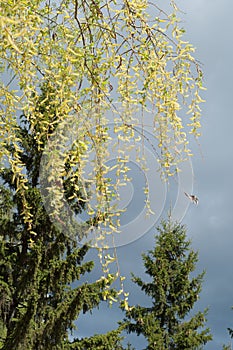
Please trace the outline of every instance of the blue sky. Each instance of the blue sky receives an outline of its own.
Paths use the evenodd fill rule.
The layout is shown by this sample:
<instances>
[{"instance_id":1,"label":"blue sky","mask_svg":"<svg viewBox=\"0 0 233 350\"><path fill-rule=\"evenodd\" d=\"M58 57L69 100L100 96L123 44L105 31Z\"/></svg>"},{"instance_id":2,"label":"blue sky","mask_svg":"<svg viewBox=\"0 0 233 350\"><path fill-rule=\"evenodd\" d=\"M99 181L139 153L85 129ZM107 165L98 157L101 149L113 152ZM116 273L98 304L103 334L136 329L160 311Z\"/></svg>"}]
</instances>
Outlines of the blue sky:
<instances>
[{"instance_id":1,"label":"blue sky","mask_svg":"<svg viewBox=\"0 0 233 350\"><path fill-rule=\"evenodd\" d=\"M233 125L232 110L233 94L232 90L233 74L232 64L233 60L233 42L232 38L233 28L232 16L233 10L233 2L229 0L198 0L192 1L178 0L177 4L184 12L183 19L186 32L186 37L196 48L196 57L203 63L204 81L207 91L203 93L206 103L202 105L202 136L199 148L194 142L193 146L195 155L192 161L194 172L193 190L200 200L198 206L190 205L183 219L183 223L187 224L188 234L192 241L192 247L199 252L199 260L196 272L206 270L200 301L195 305L195 310L209 308L207 325L210 327L214 340L206 345L205 350L212 350L221 349L223 344L230 344L231 340L227 331L227 327L233 327L233 284L233 256L232 252L233 244L233 206L232 202L233 194L232 180L233 168ZM140 254L150 249L154 243L155 230L152 229L142 237L130 244L118 248L118 254L122 274L128 276L130 271L143 277L143 268ZM78 320L78 334L85 336L114 328L123 315L114 305L111 311L103 305L98 310L94 311L92 316L85 315ZM130 304L147 302L136 286L128 282L125 287L129 289L130 295L129 300ZM132 342L137 350L143 349L144 342L139 338L133 337ZM93 258L94 252L89 252L89 257ZM166 211L163 211L162 216L166 217Z\"/></svg>"}]
</instances>

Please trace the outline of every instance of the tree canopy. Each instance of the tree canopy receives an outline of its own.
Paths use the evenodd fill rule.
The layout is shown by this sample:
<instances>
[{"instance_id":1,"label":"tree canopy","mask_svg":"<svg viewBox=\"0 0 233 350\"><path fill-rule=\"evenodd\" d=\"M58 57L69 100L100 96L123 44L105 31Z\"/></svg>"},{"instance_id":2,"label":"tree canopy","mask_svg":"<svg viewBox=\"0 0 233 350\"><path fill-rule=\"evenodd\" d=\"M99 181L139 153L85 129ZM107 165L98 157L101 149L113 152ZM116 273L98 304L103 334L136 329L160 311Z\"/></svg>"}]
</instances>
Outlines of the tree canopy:
<instances>
[{"instance_id":1,"label":"tree canopy","mask_svg":"<svg viewBox=\"0 0 233 350\"><path fill-rule=\"evenodd\" d=\"M179 10L173 0L167 12L154 3L141 0L112 1L61 0L53 2L51 0L4 0L0 3L0 67L2 80L0 85L0 123L2 132L0 136L2 234L1 240L5 265L9 258L9 268L3 267L3 274L9 282L5 285L5 305L11 323L15 310L17 310L17 319L28 317L32 320L37 313L34 309L29 308L34 315L30 318L26 310L31 302L34 306L40 300L40 279L46 278L37 265L43 264L47 274L53 274L52 263L47 255L50 246L57 250L56 272L66 270L67 259L82 260L79 256L86 249L75 245L92 232L92 245L99 248L99 255L105 276L97 283L98 298L114 297L108 293L113 276L110 270L110 264L116 261L116 254L112 255L105 252L107 238L114 232L121 232L120 211L114 201L120 187L128 181L128 153L133 143L143 148L145 137L144 129L149 125L153 130L153 138L150 139L160 166L161 175L166 178L179 172L179 164L192 154L188 145L189 133L195 137L200 137L200 89L202 89L202 72L198 61L194 58L194 47L183 39L184 31L179 18ZM18 278L23 283L20 293L26 293L23 280L31 274L30 291L21 308L21 295L16 297L18 305L9 312L8 297L15 294L11 288ZM77 266L67 270L65 280L59 274L57 289L77 279L85 267ZM117 153L116 164L110 166L106 161L113 141ZM81 223L76 219L81 210L85 210L89 220ZM127 293L124 292L123 277L120 277L120 291L116 294L123 293L127 310ZM108 172L115 170L115 182L110 181ZM116 265L115 277L120 276L119 265ZM49 307L42 297L43 307ZM56 278L53 276L49 278L49 284ZM50 327L55 327L55 317ZM15 269L21 269L18 277ZM108 124L113 123L113 129ZM143 160L143 154L138 155Z\"/></svg>"},{"instance_id":2,"label":"tree canopy","mask_svg":"<svg viewBox=\"0 0 233 350\"><path fill-rule=\"evenodd\" d=\"M41 146L46 139L38 143L30 129L30 125L23 114L19 120L19 127L15 130L17 138L17 145L20 149L20 160L25 166L24 174L27 179L27 188L22 192L17 191L17 181L9 163L0 172L1 187L0 212L0 230L1 234L0 247L0 348L5 350L36 349L94 349L120 349L121 329L114 330L106 334L70 341L70 334L76 327L75 322L81 313L85 313L98 306L100 302L108 300L117 296L117 291L110 287L115 276L101 277L91 283L80 281L82 277L92 271L94 267L93 261L84 261L88 249L87 245L79 246L74 238L67 235L60 229L61 223L55 225L51 220L43 204L41 194L38 188L40 161L42 154ZM25 199L29 207L32 219L31 224L31 231L29 231L22 214ZM70 181L69 176L64 175L64 186L67 199L75 183ZM69 200L70 205L76 212L80 212L84 207L83 202L77 202L74 198ZM14 156L15 149L12 143L8 148L9 153ZM45 99L47 91L45 89L40 99ZM39 109L46 119L46 110ZM35 130L40 131L38 124ZM56 122L56 114L52 117ZM33 242L30 236L33 232ZM52 133L52 128L48 133Z\"/></svg>"},{"instance_id":3,"label":"tree canopy","mask_svg":"<svg viewBox=\"0 0 233 350\"><path fill-rule=\"evenodd\" d=\"M101 227L101 232L96 239L104 241L105 237L104 225L111 231L120 230L119 214L112 204L114 191L118 192L119 184L127 181L127 146L130 140L143 144L143 125L151 124L154 135L153 145L156 150L162 173L166 176L177 172L180 162L190 154L187 132L199 137L201 99L199 92L202 87L202 74L200 66L193 56L194 49L192 45L183 39L184 30L179 21L179 10L173 0L168 14L155 3L144 1L90 1L64 0L55 2L34 0L30 1L23 0L17 1L1 1L1 41L0 45L1 69L5 78L0 87L2 131L0 145L0 160L10 163L17 185L17 191L22 194L23 201L22 214L29 231L32 230L32 213L25 195L28 180L24 171L25 165L20 156L21 151L15 131L17 127L17 117L23 112L30 124L31 131L44 152L46 161L42 167L50 181L48 210L51 220L57 222L57 218L64 209L61 199L64 194L64 188L58 185L65 171L65 164L69 163L70 169L69 174L71 182L80 179L75 188L85 190L88 183L90 191L86 195L86 209L90 219L97 218L95 225ZM108 172L112 169L105 162L109 154L108 146L113 136L109 129L109 120L114 122L114 137L119 155L117 159L115 183L109 182ZM48 131L52 127L55 137L47 139L48 143L46 148L43 140L48 138ZM40 100L41 90L46 83L47 93L45 100ZM85 165L91 161L93 165L93 171L88 174L85 170ZM14 145L14 156L9 151L9 145ZM79 201L80 190L72 195ZM143 120L143 115L149 109L150 113ZM94 203L88 199L90 195L95 199ZM46 115L41 111L47 107ZM56 110L56 121L52 120ZM59 126L55 134L55 126ZM74 137L71 142L71 133ZM112 119L108 116L112 113Z\"/></svg>"}]
</instances>

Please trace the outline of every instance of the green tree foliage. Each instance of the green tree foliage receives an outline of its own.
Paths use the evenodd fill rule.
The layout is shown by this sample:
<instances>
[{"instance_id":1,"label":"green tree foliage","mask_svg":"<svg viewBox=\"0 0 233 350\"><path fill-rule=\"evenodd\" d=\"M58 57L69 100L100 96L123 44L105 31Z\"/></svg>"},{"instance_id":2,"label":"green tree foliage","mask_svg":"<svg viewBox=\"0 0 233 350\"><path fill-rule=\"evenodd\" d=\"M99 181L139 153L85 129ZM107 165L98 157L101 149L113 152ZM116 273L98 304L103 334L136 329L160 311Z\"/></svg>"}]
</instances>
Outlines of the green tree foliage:
<instances>
[{"instance_id":1,"label":"green tree foliage","mask_svg":"<svg viewBox=\"0 0 233 350\"><path fill-rule=\"evenodd\" d=\"M156 247L147 254L143 254L143 257L146 273L150 276L151 282L145 282L140 278L133 275L133 280L151 300L151 306L145 307L139 305L131 306L127 312L124 325L129 333L133 332L138 335L142 334L148 342L146 349L150 350L154 349L167 350L178 349L176 350L199 349L212 338L208 328L204 329L206 312L199 312L193 316L189 314L198 298L201 288L201 284L203 277L203 273L191 278L190 274L194 271L197 260L197 253L190 248L190 242L186 237L186 230L184 226L170 222L165 222L158 228L159 234L156 238Z\"/></svg>"},{"instance_id":2,"label":"green tree foliage","mask_svg":"<svg viewBox=\"0 0 233 350\"><path fill-rule=\"evenodd\" d=\"M113 279L110 275L92 283L81 283L80 278L92 270L94 266L93 262L83 262L88 249L87 245L80 247L74 237L70 237L58 217L57 224L52 223L44 207L39 189L39 174L40 160L46 139L42 137L39 143L34 134L40 133L41 124L47 119L47 137L52 133L57 121L56 112L47 114L48 107L52 110L52 102L46 97L50 95L49 86L43 86L41 94L35 107L41 115L33 129L23 114L20 118L18 126L14 129L18 152L18 162L24 166L23 171L27 184L23 192L18 191L18 179L14 174L10 163L6 162L0 173L1 180L0 217L0 323L1 348L5 350L36 349L93 349L92 344L96 344L95 349L119 349L120 330L101 336L75 342L76 347L72 347L67 335L75 328L73 321L77 319L81 312L85 313L98 306L100 302L116 295L116 293L110 286ZM69 194L75 183L70 181L68 169L63 178L66 198L77 213L84 207L84 202L79 202L73 197L69 201ZM29 221L25 222L23 214L25 202L30 209L30 230L28 230ZM15 159L16 148L13 142L7 148L12 160Z\"/></svg>"},{"instance_id":3,"label":"green tree foliage","mask_svg":"<svg viewBox=\"0 0 233 350\"><path fill-rule=\"evenodd\" d=\"M87 350L91 349L102 350L133 350L133 349L129 343L127 347L128 348L123 348L123 347L120 342L119 332L122 330L120 326L120 328L114 331L109 332L105 335L95 335L94 337L88 338L84 338L80 340L74 340L73 344L68 346L66 350Z\"/></svg>"}]
</instances>

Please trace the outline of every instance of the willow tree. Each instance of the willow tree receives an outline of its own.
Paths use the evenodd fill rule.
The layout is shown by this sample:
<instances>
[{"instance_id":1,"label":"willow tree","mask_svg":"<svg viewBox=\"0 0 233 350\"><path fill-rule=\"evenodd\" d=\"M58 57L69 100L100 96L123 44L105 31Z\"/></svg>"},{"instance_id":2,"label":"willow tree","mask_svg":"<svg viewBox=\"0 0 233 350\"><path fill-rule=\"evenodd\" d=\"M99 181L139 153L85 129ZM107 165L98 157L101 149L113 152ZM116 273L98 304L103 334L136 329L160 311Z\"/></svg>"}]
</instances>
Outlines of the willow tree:
<instances>
[{"instance_id":1,"label":"willow tree","mask_svg":"<svg viewBox=\"0 0 233 350\"><path fill-rule=\"evenodd\" d=\"M184 29L180 26L179 11L172 0L168 13L153 3L142 0L118 1L107 0L103 1L67 0L53 1L27 0L1 1L0 10L1 37L0 44L1 68L4 78L0 87L1 109L1 130L0 153L1 161L10 165L17 192L22 198L21 215L28 233L28 240L32 246L37 233L33 231L33 212L26 194L28 182L17 137L17 116L22 112L30 124L30 131L43 152L39 188L51 221L56 224L60 223L60 229L68 235L74 237L75 233L68 230L74 227L75 216L70 226L70 208L66 201L63 180L69 163L69 179L76 189L70 196L72 200L85 201L90 224L85 234L94 232L93 245L99 246L104 272L108 275L110 262L116 259L108 254L102 254L101 249L105 244L105 238L120 229L120 213L113 204L113 199L119 188L127 179L128 146L132 140L138 145L143 145L144 124L152 125L154 137L152 142L160 164L161 172L165 177L175 174L179 168L179 164L190 156L188 145L188 132L198 138L200 125L200 102L202 102L199 92L202 87L202 72L193 55L194 47L183 39ZM108 172L112 169L105 162L109 155L109 148L114 138L118 155L115 166L116 172L116 183L109 181ZM41 101L41 87L47 81L48 96ZM47 119L37 104L47 107ZM87 165L92 162L92 171L87 171ZM113 131L108 127L111 121L114 126ZM53 130L53 134L48 137L48 130ZM54 110L57 120L53 121ZM51 106L46 105L48 99ZM9 151L13 146L14 152Z\"/></svg>"}]
</instances>

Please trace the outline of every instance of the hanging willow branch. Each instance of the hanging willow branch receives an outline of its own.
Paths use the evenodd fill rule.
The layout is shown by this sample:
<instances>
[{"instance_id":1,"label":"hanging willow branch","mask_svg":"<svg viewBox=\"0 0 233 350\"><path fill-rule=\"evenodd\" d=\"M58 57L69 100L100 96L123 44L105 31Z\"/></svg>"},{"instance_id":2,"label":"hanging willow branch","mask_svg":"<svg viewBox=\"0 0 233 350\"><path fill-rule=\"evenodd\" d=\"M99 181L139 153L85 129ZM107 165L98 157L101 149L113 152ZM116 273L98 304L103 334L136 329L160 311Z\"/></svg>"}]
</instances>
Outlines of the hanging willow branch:
<instances>
[{"instance_id":1,"label":"hanging willow branch","mask_svg":"<svg viewBox=\"0 0 233 350\"><path fill-rule=\"evenodd\" d=\"M200 104L202 100L198 92L202 89L202 72L199 64L193 56L194 50L192 45L183 40L184 29L180 26L177 9L173 1L169 15L156 5L144 0L105 1L65 0L55 2L34 0L28 1L22 0L16 1L2 1L0 21L1 30L0 53L3 74L9 74L9 81L0 85L0 120L1 126L0 153L1 161L10 165L17 191L25 198L22 210L22 216L30 234L33 220L25 194L28 180L24 170L25 166L19 157L21 152L16 133L18 122L17 116L23 113L30 123L32 134L44 154L46 161L43 166L44 174L48 175L46 192L51 220L63 223L68 220L70 225L60 224L66 228L75 226L65 195L65 188L56 184L63 183L68 176L69 181L74 184L74 192L70 197L78 202L84 199L90 220L86 233L96 228L98 233L95 237L96 245L104 248L106 235L120 230L119 211L111 204L119 183L127 182L127 168L128 147L133 139L136 145L146 137L143 131L143 123L153 125L154 139L146 140L151 142L160 166L160 171L165 177L173 175L178 171L180 162L184 161L191 153L188 147L188 133L193 134L196 138L200 136ZM113 139L117 140L116 147L120 147L117 162L117 174L116 185L108 181L108 174L111 168L104 163L109 157L109 145ZM84 171L91 161L93 168L90 174ZM108 125L111 121L115 124L114 136ZM42 90L47 92L44 101L40 98ZM142 122L142 113L150 111ZM79 194L85 192L85 199ZM14 154L8 151L13 147ZM10 87L14 81L14 90ZM30 239L33 243L33 231ZM137 126L142 125L142 132Z\"/></svg>"}]
</instances>

